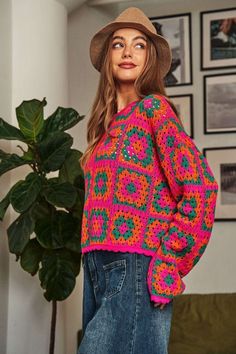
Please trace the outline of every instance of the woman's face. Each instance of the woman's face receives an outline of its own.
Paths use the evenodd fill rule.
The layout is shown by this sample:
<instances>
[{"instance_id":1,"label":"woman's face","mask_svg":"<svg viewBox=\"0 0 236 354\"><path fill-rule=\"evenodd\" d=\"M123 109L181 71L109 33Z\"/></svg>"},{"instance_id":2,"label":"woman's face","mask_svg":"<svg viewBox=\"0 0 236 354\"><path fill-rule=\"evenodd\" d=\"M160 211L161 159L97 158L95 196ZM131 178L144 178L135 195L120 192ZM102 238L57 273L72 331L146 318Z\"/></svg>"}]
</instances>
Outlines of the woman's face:
<instances>
[{"instance_id":1,"label":"woman's face","mask_svg":"<svg viewBox=\"0 0 236 354\"><path fill-rule=\"evenodd\" d=\"M117 81L125 83L130 82L134 82L139 75L142 71L146 61L147 51L147 42L148 38L144 33L138 30L131 28L123 28L114 32L112 37L111 48L111 54L112 72L113 76Z\"/></svg>"}]
</instances>

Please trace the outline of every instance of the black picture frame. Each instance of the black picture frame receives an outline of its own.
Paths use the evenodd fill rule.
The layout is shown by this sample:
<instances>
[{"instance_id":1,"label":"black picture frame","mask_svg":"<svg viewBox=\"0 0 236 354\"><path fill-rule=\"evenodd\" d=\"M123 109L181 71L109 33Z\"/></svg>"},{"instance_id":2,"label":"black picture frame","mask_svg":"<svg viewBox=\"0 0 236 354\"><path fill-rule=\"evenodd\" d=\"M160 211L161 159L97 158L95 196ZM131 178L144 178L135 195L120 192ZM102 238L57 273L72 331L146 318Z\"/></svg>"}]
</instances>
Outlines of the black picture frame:
<instances>
[{"instance_id":1,"label":"black picture frame","mask_svg":"<svg viewBox=\"0 0 236 354\"><path fill-rule=\"evenodd\" d=\"M204 134L236 133L236 72L231 72L229 73L225 73L210 75L206 75L203 77L204 81L203 93L204 97Z\"/></svg>"},{"instance_id":2,"label":"black picture frame","mask_svg":"<svg viewBox=\"0 0 236 354\"><path fill-rule=\"evenodd\" d=\"M236 221L236 146L225 147L203 148L203 153L207 160L216 180L218 184L218 191L215 214L215 221Z\"/></svg>"},{"instance_id":3,"label":"black picture frame","mask_svg":"<svg viewBox=\"0 0 236 354\"><path fill-rule=\"evenodd\" d=\"M168 96L175 105L181 120L183 122L184 128L188 135L193 139L194 139L194 134L193 113L193 94L179 94L177 95L170 95Z\"/></svg>"},{"instance_id":4,"label":"black picture frame","mask_svg":"<svg viewBox=\"0 0 236 354\"><path fill-rule=\"evenodd\" d=\"M169 72L165 78L165 87L174 87L179 86L192 85L193 81L192 76L192 40L191 36L192 30L192 26L191 13L182 13L173 15L158 17L149 17L149 18L155 27L158 33L163 35L169 43L172 51L172 63L171 68Z\"/></svg>"},{"instance_id":5,"label":"black picture frame","mask_svg":"<svg viewBox=\"0 0 236 354\"><path fill-rule=\"evenodd\" d=\"M235 40L236 36L236 23L232 22L232 20L236 20L236 7L234 8L228 8L209 11L200 12L201 43L201 70L210 70L232 68L236 68L236 44L233 44ZM232 24L229 23L230 20ZM233 40L232 42L231 37Z\"/></svg>"}]
</instances>

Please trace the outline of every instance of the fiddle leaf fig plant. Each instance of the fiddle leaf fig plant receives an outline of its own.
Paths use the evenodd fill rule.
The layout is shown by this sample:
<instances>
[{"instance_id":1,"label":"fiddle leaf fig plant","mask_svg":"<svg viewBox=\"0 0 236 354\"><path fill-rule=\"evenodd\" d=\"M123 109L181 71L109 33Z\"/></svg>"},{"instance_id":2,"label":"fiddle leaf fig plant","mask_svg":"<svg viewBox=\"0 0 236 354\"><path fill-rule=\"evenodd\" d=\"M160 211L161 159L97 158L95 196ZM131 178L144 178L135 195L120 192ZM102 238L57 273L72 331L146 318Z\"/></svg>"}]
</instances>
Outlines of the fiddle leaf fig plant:
<instances>
[{"instance_id":1,"label":"fiddle leaf fig plant","mask_svg":"<svg viewBox=\"0 0 236 354\"><path fill-rule=\"evenodd\" d=\"M0 202L0 220L3 220L8 207L11 205L17 215L15 219L9 226L7 230L9 251L16 255L16 259L24 270L33 276L38 274L45 298L49 301L53 301L53 315L55 319L56 302L66 299L74 289L76 278L80 271L81 259L81 249L80 245L82 217L84 198L84 175L78 160L83 154L79 151L72 148L73 138L66 131L81 121L85 117L79 115L77 111L71 108L58 107L54 113L45 119L44 114L44 107L47 103L44 97L42 101L35 99L24 101L16 109L18 127L12 126L0 117L0 139L19 141L20 154L7 152L0 149L0 177L9 171L24 165L28 166L29 172L24 178L19 180L13 185Z\"/></svg>"}]
</instances>

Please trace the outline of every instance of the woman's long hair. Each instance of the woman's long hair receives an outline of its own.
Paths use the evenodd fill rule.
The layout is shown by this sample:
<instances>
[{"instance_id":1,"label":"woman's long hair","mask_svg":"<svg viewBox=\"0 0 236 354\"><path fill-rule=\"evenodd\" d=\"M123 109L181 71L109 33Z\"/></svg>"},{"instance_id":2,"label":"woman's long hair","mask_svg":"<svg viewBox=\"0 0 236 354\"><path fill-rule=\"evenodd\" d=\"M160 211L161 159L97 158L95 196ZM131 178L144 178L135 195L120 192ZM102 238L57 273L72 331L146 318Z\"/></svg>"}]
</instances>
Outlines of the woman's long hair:
<instances>
[{"instance_id":1,"label":"woman's long hair","mask_svg":"<svg viewBox=\"0 0 236 354\"><path fill-rule=\"evenodd\" d=\"M92 152L108 127L112 117L117 111L116 83L113 77L110 56L112 37L112 33L106 42L101 60L102 65L98 87L91 113L87 126L87 139L88 145L83 155L79 160L80 164L83 169ZM164 85L164 81L161 77L158 64L158 55L155 47L151 39L147 43L147 55L145 64L143 70L135 82L134 86L136 93L140 99L144 98L146 95L155 94L161 94L167 99L174 111L177 115L177 111L173 103L168 99Z\"/></svg>"}]
</instances>

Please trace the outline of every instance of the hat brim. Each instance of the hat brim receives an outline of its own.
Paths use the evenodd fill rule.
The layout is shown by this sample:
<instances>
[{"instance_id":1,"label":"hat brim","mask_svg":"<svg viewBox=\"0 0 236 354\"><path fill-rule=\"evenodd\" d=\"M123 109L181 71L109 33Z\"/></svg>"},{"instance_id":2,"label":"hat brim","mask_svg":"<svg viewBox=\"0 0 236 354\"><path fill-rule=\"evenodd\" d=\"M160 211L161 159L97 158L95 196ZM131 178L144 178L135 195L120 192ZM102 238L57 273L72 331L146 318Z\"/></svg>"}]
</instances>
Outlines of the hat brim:
<instances>
[{"instance_id":1,"label":"hat brim","mask_svg":"<svg viewBox=\"0 0 236 354\"><path fill-rule=\"evenodd\" d=\"M160 65L160 73L162 78L164 78L170 69L172 58L171 50L169 45L166 39L159 34L155 34L147 29L145 26L140 23L130 22L112 22L107 25L98 31L93 37L90 43L90 58L92 63L95 68L99 71L101 70L102 62L102 58L103 48L106 41L109 35L115 31L121 28L134 28L139 30L148 35L152 40L154 44L158 54L158 65Z\"/></svg>"}]
</instances>

